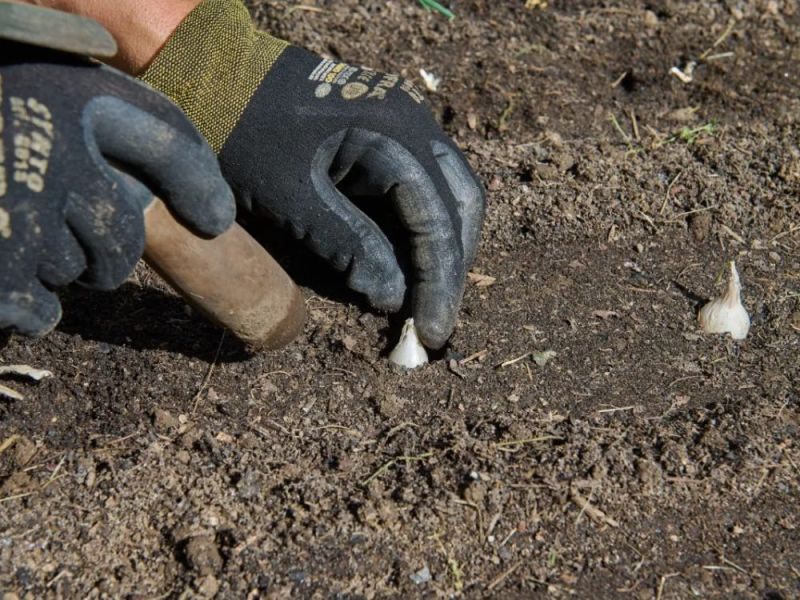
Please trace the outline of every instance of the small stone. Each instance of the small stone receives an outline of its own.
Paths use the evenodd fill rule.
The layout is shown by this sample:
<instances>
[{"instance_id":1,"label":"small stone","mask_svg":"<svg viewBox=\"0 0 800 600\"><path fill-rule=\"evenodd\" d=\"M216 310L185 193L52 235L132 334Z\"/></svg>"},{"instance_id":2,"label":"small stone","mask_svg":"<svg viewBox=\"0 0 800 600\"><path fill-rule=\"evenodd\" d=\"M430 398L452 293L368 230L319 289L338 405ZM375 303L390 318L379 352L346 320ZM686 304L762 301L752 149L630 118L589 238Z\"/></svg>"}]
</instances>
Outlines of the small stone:
<instances>
[{"instance_id":1,"label":"small stone","mask_svg":"<svg viewBox=\"0 0 800 600\"><path fill-rule=\"evenodd\" d=\"M178 429L180 425L180 421L167 411L159 408L156 408L153 413L153 423L157 430L164 431L172 429Z\"/></svg>"},{"instance_id":2,"label":"small stone","mask_svg":"<svg viewBox=\"0 0 800 600\"><path fill-rule=\"evenodd\" d=\"M342 344L347 351L353 352L356 347L357 343L356 339L349 335L347 335L342 338Z\"/></svg>"},{"instance_id":3,"label":"small stone","mask_svg":"<svg viewBox=\"0 0 800 600\"><path fill-rule=\"evenodd\" d=\"M696 213L690 216L689 221L689 229L693 238L698 242L703 242L708 236L710 232L712 223L712 217L709 211L698 213Z\"/></svg>"},{"instance_id":4,"label":"small stone","mask_svg":"<svg viewBox=\"0 0 800 600\"><path fill-rule=\"evenodd\" d=\"M431 574L427 564L421 569L410 576L410 578L414 584L420 585L429 582L431 579Z\"/></svg>"},{"instance_id":5,"label":"small stone","mask_svg":"<svg viewBox=\"0 0 800 600\"><path fill-rule=\"evenodd\" d=\"M300 569L293 569L288 572L287 576L290 580L298 584L303 584L307 578L307 574L304 570Z\"/></svg>"},{"instance_id":6,"label":"small stone","mask_svg":"<svg viewBox=\"0 0 800 600\"><path fill-rule=\"evenodd\" d=\"M666 118L669 120L681 123L688 123L697 120L697 111L695 107L686 107L680 108L667 113Z\"/></svg>"},{"instance_id":7,"label":"small stone","mask_svg":"<svg viewBox=\"0 0 800 600\"><path fill-rule=\"evenodd\" d=\"M197 427L191 427L178 438L178 442L180 446L187 450L191 450L194 446L203 436L203 431Z\"/></svg>"},{"instance_id":8,"label":"small stone","mask_svg":"<svg viewBox=\"0 0 800 600\"><path fill-rule=\"evenodd\" d=\"M223 567L223 560L218 550L214 540L211 536L203 535L191 538L186 544L184 552L188 565L200 575L204 577L218 572Z\"/></svg>"},{"instance_id":9,"label":"small stone","mask_svg":"<svg viewBox=\"0 0 800 600\"><path fill-rule=\"evenodd\" d=\"M214 575L208 575L197 581L197 590L199 595L204 598L212 598L216 596L219 590L220 585L219 582Z\"/></svg>"},{"instance_id":10,"label":"small stone","mask_svg":"<svg viewBox=\"0 0 800 600\"><path fill-rule=\"evenodd\" d=\"M270 394L276 394L279 392L279 388L272 382L267 380L261 385L261 390L262 398Z\"/></svg>"},{"instance_id":11,"label":"small stone","mask_svg":"<svg viewBox=\"0 0 800 600\"><path fill-rule=\"evenodd\" d=\"M30 475L24 471L17 471L5 480L0 487L0 497L20 493L25 493L31 489L35 489L34 483Z\"/></svg>"},{"instance_id":12,"label":"small stone","mask_svg":"<svg viewBox=\"0 0 800 600\"><path fill-rule=\"evenodd\" d=\"M237 485L238 492L241 497L247 500L256 498L260 495L263 483L261 474L256 469L247 469L241 477Z\"/></svg>"},{"instance_id":13,"label":"small stone","mask_svg":"<svg viewBox=\"0 0 800 600\"><path fill-rule=\"evenodd\" d=\"M378 409L380 414L385 418L392 418L398 415L400 412L404 403L402 399L393 394L387 394L381 396L378 400Z\"/></svg>"},{"instance_id":14,"label":"small stone","mask_svg":"<svg viewBox=\"0 0 800 600\"><path fill-rule=\"evenodd\" d=\"M220 431L215 437L216 441L225 444L232 444L234 441L234 437L228 433Z\"/></svg>"},{"instance_id":15,"label":"small stone","mask_svg":"<svg viewBox=\"0 0 800 600\"><path fill-rule=\"evenodd\" d=\"M538 351L531 353L531 357L537 366L543 367L552 359L557 356L556 352L552 350L546 350L542 351ZM610 313L615 311L595 311L595 313L603 312L604 313Z\"/></svg>"},{"instance_id":16,"label":"small stone","mask_svg":"<svg viewBox=\"0 0 800 600\"><path fill-rule=\"evenodd\" d=\"M487 491L487 486L481 480L471 481L464 491L464 499L469 502L480 505L483 504Z\"/></svg>"},{"instance_id":17,"label":"small stone","mask_svg":"<svg viewBox=\"0 0 800 600\"><path fill-rule=\"evenodd\" d=\"M257 436L251 432L247 431L247 432L242 433L238 439L239 446L246 449L253 449L259 447L259 440Z\"/></svg>"},{"instance_id":18,"label":"small stone","mask_svg":"<svg viewBox=\"0 0 800 600\"><path fill-rule=\"evenodd\" d=\"M650 28L654 28L658 26L659 22L658 15L657 17L656 13L650 10L646 10L644 14L644 23L646 27Z\"/></svg>"},{"instance_id":19,"label":"small stone","mask_svg":"<svg viewBox=\"0 0 800 600\"><path fill-rule=\"evenodd\" d=\"M535 168L536 174L542 179L547 181L551 181L559 179L559 170L554 164L550 163L536 163Z\"/></svg>"},{"instance_id":20,"label":"small stone","mask_svg":"<svg viewBox=\"0 0 800 600\"><path fill-rule=\"evenodd\" d=\"M564 145L564 141L562 136L557 132L551 130L547 130L544 135L548 142L556 148L562 148Z\"/></svg>"},{"instance_id":21,"label":"small stone","mask_svg":"<svg viewBox=\"0 0 800 600\"><path fill-rule=\"evenodd\" d=\"M25 467L32 459L35 455L37 451L36 445L27 437L21 436L16 441L14 445L14 460L17 467Z\"/></svg>"},{"instance_id":22,"label":"small stone","mask_svg":"<svg viewBox=\"0 0 800 600\"><path fill-rule=\"evenodd\" d=\"M573 155L567 152L562 151L557 153L554 157L554 161L558 168L562 172L566 172L573 168L576 164L576 160Z\"/></svg>"}]
</instances>

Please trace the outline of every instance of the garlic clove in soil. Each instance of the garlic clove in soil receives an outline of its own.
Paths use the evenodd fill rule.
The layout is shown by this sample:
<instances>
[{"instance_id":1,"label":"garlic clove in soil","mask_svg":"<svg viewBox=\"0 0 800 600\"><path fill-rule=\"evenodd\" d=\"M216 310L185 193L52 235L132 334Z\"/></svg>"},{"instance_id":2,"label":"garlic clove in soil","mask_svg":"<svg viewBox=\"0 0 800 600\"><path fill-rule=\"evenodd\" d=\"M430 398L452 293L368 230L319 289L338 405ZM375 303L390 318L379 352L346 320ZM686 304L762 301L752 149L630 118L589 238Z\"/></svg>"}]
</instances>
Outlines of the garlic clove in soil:
<instances>
[{"instance_id":1,"label":"garlic clove in soil","mask_svg":"<svg viewBox=\"0 0 800 600\"><path fill-rule=\"evenodd\" d=\"M427 89L432 92L437 92L441 82L441 78L423 69L420 69L419 72L424 82Z\"/></svg>"},{"instance_id":2,"label":"garlic clove in soil","mask_svg":"<svg viewBox=\"0 0 800 600\"><path fill-rule=\"evenodd\" d=\"M740 340L747 336L750 326L750 317L741 302L741 286L739 277L734 261L730 261L730 272L726 292L721 296L713 299L703 306L698 315L698 321L703 332L708 333L729 333L733 339Z\"/></svg>"},{"instance_id":3,"label":"garlic clove in soil","mask_svg":"<svg viewBox=\"0 0 800 600\"><path fill-rule=\"evenodd\" d=\"M403 326L399 342L389 355L389 361L397 365L406 369L413 369L428 362L428 358L426 350L419 340L413 318L408 318Z\"/></svg>"}]
</instances>

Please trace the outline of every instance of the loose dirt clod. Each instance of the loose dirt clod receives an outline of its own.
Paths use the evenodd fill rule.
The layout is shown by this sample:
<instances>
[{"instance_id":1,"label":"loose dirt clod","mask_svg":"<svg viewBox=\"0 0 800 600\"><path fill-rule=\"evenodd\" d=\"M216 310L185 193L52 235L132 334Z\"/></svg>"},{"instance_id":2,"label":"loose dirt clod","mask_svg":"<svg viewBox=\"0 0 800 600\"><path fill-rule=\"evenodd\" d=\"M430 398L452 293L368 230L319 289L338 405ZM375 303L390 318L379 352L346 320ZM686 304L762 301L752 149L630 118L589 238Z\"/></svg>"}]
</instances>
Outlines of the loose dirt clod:
<instances>
[{"instance_id":1,"label":"loose dirt clod","mask_svg":"<svg viewBox=\"0 0 800 600\"><path fill-rule=\"evenodd\" d=\"M181 424L178 418L175 417L169 412L160 408L156 408L153 412L153 422L157 429L162 431L177 430L180 428Z\"/></svg>"},{"instance_id":2,"label":"loose dirt clod","mask_svg":"<svg viewBox=\"0 0 800 600\"><path fill-rule=\"evenodd\" d=\"M205 577L219 572L223 565L223 560L216 545L214 538L210 536L201 535L190 538L185 545L184 552L188 565L201 576Z\"/></svg>"}]
</instances>

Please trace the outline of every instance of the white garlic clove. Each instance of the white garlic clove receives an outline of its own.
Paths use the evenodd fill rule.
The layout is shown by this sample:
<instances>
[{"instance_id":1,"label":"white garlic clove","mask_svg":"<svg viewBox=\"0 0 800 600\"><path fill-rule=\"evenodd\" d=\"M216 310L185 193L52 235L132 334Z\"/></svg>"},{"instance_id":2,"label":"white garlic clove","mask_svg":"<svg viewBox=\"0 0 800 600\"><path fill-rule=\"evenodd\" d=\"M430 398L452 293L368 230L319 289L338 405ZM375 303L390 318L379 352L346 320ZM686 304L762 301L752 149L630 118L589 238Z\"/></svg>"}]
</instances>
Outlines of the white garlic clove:
<instances>
[{"instance_id":1,"label":"white garlic clove","mask_svg":"<svg viewBox=\"0 0 800 600\"><path fill-rule=\"evenodd\" d=\"M708 333L729 333L733 339L741 340L747 336L750 326L750 317L741 302L741 286L739 277L734 261L730 261L730 273L725 294L713 299L703 306L698 315L698 321L703 332Z\"/></svg>"},{"instance_id":2,"label":"white garlic clove","mask_svg":"<svg viewBox=\"0 0 800 600\"><path fill-rule=\"evenodd\" d=\"M413 369L428 362L428 358L426 350L419 340L413 318L408 318L403 326L399 342L389 355L390 362L406 369Z\"/></svg>"},{"instance_id":3,"label":"white garlic clove","mask_svg":"<svg viewBox=\"0 0 800 600\"><path fill-rule=\"evenodd\" d=\"M420 69L419 72L424 82L427 89L432 92L436 92L438 89L441 82L441 78L423 69Z\"/></svg>"}]
</instances>

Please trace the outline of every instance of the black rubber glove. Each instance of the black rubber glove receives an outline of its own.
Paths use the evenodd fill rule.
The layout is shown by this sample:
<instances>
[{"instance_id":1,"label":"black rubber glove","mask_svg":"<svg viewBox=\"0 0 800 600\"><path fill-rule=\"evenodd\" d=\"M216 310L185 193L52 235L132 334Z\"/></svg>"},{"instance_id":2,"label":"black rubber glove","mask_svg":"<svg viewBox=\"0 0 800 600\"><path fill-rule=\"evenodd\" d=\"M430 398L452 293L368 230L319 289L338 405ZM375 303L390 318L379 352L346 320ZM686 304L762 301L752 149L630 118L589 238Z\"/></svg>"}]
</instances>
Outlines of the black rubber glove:
<instances>
[{"instance_id":1,"label":"black rubber glove","mask_svg":"<svg viewBox=\"0 0 800 600\"><path fill-rule=\"evenodd\" d=\"M182 23L143 77L184 109L219 154L222 170L244 208L265 214L283 224L339 270L348 271L348 286L366 295L373 307L396 312L403 304L407 286L412 290L412 313L424 344L440 348L451 334L463 292L466 273L476 251L485 210L484 190L459 150L442 131L417 90L398 77L327 60L253 30L248 13L238 0L204 0ZM396 216L411 249L409 258L392 245L382 229L350 200L357 196L373 196L377 214L382 208ZM410 281L406 280L399 264L411 261Z\"/></svg>"},{"instance_id":2,"label":"black rubber glove","mask_svg":"<svg viewBox=\"0 0 800 600\"><path fill-rule=\"evenodd\" d=\"M484 214L483 188L458 149L441 130L419 93L406 81L376 72L351 68L346 84L326 83L327 74L338 65L298 48L288 47L257 92L219 155L222 169L244 206L259 210L283 224L339 270L348 270L348 286L365 294L375 308L391 311L401 309L408 284L412 292L412 311L422 342L435 349L443 345L452 332L463 292L466 273L475 256ZM382 230L349 200L362 195L394 212L410 238L411 282L406 280L398 262L403 260Z\"/></svg>"},{"instance_id":3,"label":"black rubber glove","mask_svg":"<svg viewBox=\"0 0 800 600\"><path fill-rule=\"evenodd\" d=\"M142 254L144 245L143 211L155 194L163 198L185 222L199 233L212 236L230 227L235 215L234 197L222 178L213 152L177 107L141 83L114 70L57 53L0 41L0 328L11 328L27 335L41 335L52 329L60 319L61 307L51 288L78 280L93 288L110 289L122 283Z\"/></svg>"}]
</instances>

